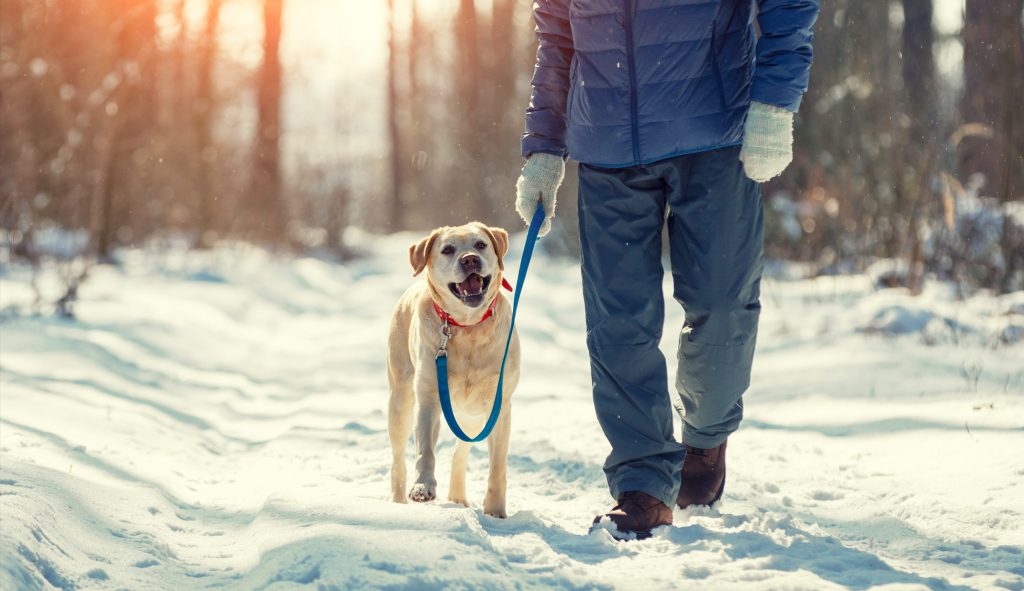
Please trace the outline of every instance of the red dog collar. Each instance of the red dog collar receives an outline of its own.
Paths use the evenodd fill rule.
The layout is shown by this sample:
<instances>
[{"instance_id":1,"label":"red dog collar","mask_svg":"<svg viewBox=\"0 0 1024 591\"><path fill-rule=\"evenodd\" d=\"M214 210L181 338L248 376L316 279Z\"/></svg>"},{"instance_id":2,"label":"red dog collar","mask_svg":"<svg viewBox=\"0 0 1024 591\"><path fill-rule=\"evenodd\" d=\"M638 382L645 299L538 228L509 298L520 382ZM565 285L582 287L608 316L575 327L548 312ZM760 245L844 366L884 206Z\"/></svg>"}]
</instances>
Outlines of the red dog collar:
<instances>
[{"instance_id":1,"label":"red dog collar","mask_svg":"<svg viewBox=\"0 0 1024 591\"><path fill-rule=\"evenodd\" d=\"M490 304L486 312L478 322L472 325L464 325L456 322L454 318L440 307L436 301L432 302L435 311L442 322L446 322L453 326L463 327L464 326L474 326L483 322L492 316L497 302L497 297L495 297ZM502 278L502 287L511 292L514 290L507 280Z\"/></svg>"}]
</instances>

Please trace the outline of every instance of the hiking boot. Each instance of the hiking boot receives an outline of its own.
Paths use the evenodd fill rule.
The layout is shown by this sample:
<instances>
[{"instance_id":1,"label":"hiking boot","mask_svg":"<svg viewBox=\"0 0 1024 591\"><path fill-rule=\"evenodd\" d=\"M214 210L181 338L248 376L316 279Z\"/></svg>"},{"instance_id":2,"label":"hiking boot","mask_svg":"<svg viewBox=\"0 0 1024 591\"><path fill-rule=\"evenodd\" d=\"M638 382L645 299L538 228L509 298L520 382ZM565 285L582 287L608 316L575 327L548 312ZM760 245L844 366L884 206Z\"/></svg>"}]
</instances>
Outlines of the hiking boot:
<instances>
[{"instance_id":1,"label":"hiking boot","mask_svg":"<svg viewBox=\"0 0 1024 591\"><path fill-rule=\"evenodd\" d=\"M651 537L651 529L655 527L672 524L672 510L660 500L645 493L637 491L624 492L620 497L617 504L608 513L596 516L593 523L595 527L607 518L616 527L608 530L613 537L619 540L643 539Z\"/></svg>"},{"instance_id":2,"label":"hiking boot","mask_svg":"<svg viewBox=\"0 0 1024 591\"><path fill-rule=\"evenodd\" d=\"M686 453L681 475L681 487L676 501L678 506L684 509L691 506L700 505L710 506L720 499L724 491L726 475L726 441L717 447L709 449L700 449L685 444Z\"/></svg>"}]
</instances>

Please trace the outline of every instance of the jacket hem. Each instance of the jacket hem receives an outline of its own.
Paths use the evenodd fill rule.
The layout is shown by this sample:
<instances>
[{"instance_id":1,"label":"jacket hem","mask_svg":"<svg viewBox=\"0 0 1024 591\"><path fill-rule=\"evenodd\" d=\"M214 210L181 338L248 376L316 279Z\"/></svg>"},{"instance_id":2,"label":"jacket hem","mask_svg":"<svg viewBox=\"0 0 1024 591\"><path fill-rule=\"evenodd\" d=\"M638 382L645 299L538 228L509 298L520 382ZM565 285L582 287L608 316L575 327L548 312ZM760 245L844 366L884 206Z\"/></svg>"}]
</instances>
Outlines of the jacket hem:
<instances>
[{"instance_id":1,"label":"jacket hem","mask_svg":"<svg viewBox=\"0 0 1024 591\"><path fill-rule=\"evenodd\" d=\"M636 161L612 164L578 160L570 152L569 158L576 160L581 164L588 166L603 168L628 168L638 166L644 166L652 164L672 158L693 154L742 145L742 140L685 150L675 152L649 159L642 159L638 162Z\"/></svg>"}]
</instances>

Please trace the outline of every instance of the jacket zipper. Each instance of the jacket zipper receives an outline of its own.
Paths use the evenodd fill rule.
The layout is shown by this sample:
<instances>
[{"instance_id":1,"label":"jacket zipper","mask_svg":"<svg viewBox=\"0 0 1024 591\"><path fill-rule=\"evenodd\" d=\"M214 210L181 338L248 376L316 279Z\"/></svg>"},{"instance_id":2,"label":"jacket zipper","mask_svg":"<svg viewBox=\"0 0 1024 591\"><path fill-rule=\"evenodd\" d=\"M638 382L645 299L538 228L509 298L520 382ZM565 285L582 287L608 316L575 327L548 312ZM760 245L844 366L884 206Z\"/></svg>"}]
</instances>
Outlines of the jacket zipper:
<instances>
[{"instance_id":1,"label":"jacket zipper","mask_svg":"<svg viewBox=\"0 0 1024 591\"><path fill-rule=\"evenodd\" d=\"M570 85L567 98L566 111L566 117L567 121L572 121L574 97L577 91L578 66L578 58L576 53L574 53L570 65L569 79Z\"/></svg>"},{"instance_id":2,"label":"jacket zipper","mask_svg":"<svg viewBox=\"0 0 1024 591\"><path fill-rule=\"evenodd\" d=\"M729 110L722 76L720 68L719 54L717 40L716 23L713 21L711 35L711 56L713 61L712 65L713 69L714 77L723 109Z\"/></svg>"},{"instance_id":3,"label":"jacket zipper","mask_svg":"<svg viewBox=\"0 0 1024 591\"><path fill-rule=\"evenodd\" d=\"M625 21L627 48L627 62L629 70L630 82L630 96L631 132L633 154L635 165L640 165L638 130L637 97L637 87L635 67L632 14L632 0L623 0L625 11Z\"/></svg>"}]
</instances>

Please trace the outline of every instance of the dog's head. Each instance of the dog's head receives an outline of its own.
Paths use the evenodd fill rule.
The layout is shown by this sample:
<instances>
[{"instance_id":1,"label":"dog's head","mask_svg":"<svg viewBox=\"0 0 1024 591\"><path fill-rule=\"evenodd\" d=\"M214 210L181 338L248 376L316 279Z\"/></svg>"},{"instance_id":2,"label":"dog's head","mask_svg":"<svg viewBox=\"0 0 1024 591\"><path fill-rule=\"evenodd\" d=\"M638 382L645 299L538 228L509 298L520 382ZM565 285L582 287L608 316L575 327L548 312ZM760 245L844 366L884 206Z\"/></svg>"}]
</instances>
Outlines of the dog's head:
<instances>
[{"instance_id":1,"label":"dog's head","mask_svg":"<svg viewBox=\"0 0 1024 591\"><path fill-rule=\"evenodd\" d=\"M477 221L463 226L438 228L427 237L409 247L410 262L414 270L414 276L427 269L427 278L440 304L447 310L454 310L457 305L475 308L490 302L500 287L504 256L508 249L508 234L504 229L489 227Z\"/></svg>"}]
</instances>

